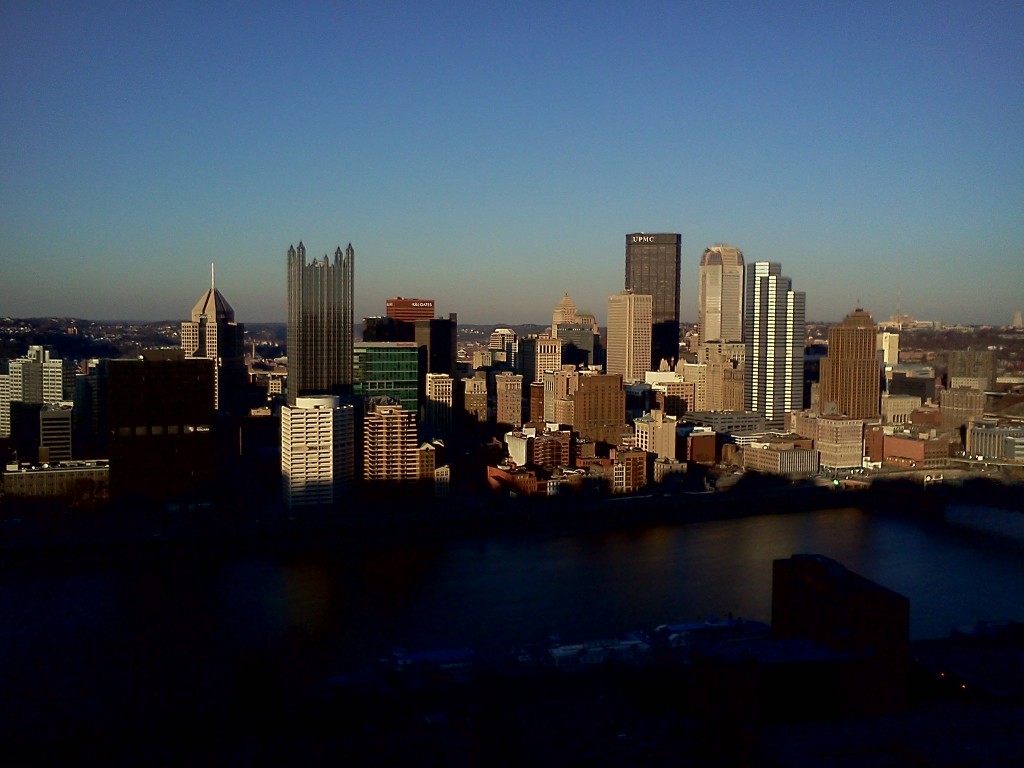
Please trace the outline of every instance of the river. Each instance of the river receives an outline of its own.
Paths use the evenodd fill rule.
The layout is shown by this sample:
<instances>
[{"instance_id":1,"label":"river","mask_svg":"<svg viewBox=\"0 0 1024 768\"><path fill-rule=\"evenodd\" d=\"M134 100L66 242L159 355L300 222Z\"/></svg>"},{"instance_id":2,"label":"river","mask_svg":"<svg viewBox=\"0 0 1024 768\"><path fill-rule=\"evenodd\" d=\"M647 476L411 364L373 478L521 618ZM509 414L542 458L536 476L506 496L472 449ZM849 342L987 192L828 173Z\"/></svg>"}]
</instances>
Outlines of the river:
<instances>
[{"instance_id":1,"label":"river","mask_svg":"<svg viewBox=\"0 0 1024 768\"><path fill-rule=\"evenodd\" d=\"M52 718L76 720L102 719L126 706L156 713L179 706L215 712L239 695L239 678L264 676L297 689L333 675L352 672L399 647L411 650L471 647L483 658L499 659L516 644L542 641L555 633L567 641L619 636L636 627L728 615L770 622L772 560L798 553L822 554L911 599L911 639L947 636L954 625L1024 617L1024 515L958 506L943 524L844 509L705 522L587 535L525 535L416 544L348 546L335 553L232 555L219 560L160 559L128 568L97 565L52 575L35 571L5 575L0 596L0 671L5 682L0 715L8 725L34 727Z\"/></svg>"}]
</instances>

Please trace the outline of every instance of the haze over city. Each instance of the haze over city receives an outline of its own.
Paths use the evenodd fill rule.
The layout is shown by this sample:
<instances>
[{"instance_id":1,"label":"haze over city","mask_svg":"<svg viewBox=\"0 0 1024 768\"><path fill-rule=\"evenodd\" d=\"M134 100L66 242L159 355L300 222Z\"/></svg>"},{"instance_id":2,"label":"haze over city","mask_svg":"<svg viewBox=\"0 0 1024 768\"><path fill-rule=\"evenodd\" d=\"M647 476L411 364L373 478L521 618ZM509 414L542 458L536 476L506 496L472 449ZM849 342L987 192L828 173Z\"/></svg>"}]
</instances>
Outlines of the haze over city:
<instances>
[{"instance_id":1,"label":"haze over city","mask_svg":"<svg viewBox=\"0 0 1024 768\"><path fill-rule=\"evenodd\" d=\"M859 3L852 7L737 2L725 4L519 4L512 8L360 3L295 10L284 5L136 7L107 3L6 5L0 12L0 231L0 314L146 320L183 318L208 283L210 262L240 322L284 320L285 251L302 239L313 256L354 244L356 317L382 314L386 296L432 296L440 316L457 311L461 323L546 322L563 291L604 323L608 295L622 289L624 234L632 232L680 232L683 238L682 319L696 320L697 264L706 246L723 241L742 248L747 262L777 260L807 298L807 319L838 320L858 303L880 320L897 311L946 322L1008 324L1021 305L1024 282L1023 15L1016 3Z\"/></svg>"}]
</instances>

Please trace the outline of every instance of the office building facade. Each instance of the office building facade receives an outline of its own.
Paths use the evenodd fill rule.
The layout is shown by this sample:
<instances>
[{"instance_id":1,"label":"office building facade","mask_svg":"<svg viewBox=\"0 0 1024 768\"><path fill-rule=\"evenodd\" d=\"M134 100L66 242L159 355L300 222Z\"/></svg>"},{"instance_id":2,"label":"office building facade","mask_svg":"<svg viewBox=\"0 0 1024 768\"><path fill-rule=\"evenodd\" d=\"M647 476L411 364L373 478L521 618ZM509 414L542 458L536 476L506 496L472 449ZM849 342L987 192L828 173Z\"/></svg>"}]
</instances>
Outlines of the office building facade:
<instances>
[{"instance_id":1,"label":"office building facade","mask_svg":"<svg viewBox=\"0 0 1024 768\"><path fill-rule=\"evenodd\" d=\"M355 394L367 400L377 400L388 399L401 405L413 414L418 413L421 376L423 369L423 354L420 347L414 342L361 342L354 345L353 353L353 386ZM425 384L425 374L422 378Z\"/></svg>"},{"instance_id":2,"label":"office building facade","mask_svg":"<svg viewBox=\"0 0 1024 768\"><path fill-rule=\"evenodd\" d=\"M876 351L879 357L879 361L881 365L894 365L899 363L899 333L883 330L878 330L876 337Z\"/></svg>"},{"instance_id":3,"label":"office building facade","mask_svg":"<svg viewBox=\"0 0 1024 768\"><path fill-rule=\"evenodd\" d=\"M407 322L414 322L421 319L428 320L434 318L435 306L435 299L413 298L394 297L386 299L386 316L395 319Z\"/></svg>"},{"instance_id":4,"label":"office building facade","mask_svg":"<svg viewBox=\"0 0 1024 768\"><path fill-rule=\"evenodd\" d=\"M516 427L521 426L523 422L523 379L522 375L509 372L500 372L495 377L496 401L496 422L500 424L506 424Z\"/></svg>"},{"instance_id":5,"label":"office building facade","mask_svg":"<svg viewBox=\"0 0 1024 768\"><path fill-rule=\"evenodd\" d=\"M580 376L573 400L573 412L572 427L584 439L616 445L620 443L624 433L629 431L626 421L625 404L625 393L621 375L609 375Z\"/></svg>"},{"instance_id":6,"label":"office building facade","mask_svg":"<svg viewBox=\"0 0 1024 768\"><path fill-rule=\"evenodd\" d=\"M214 427L214 362L208 359L186 358L176 349L179 358L157 354L141 359L103 360L99 366L97 383L101 391L98 399L104 404L100 419L109 443L111 498L134 497L163 500L183 496L208 496L217 475L218 468Z\"/></svg>"},{"instance_id":7,"label":"office building facade","mask_svg":"<svg viewBox=\"0 0 1024 768\"><path fill-rule=\"evenodd\" d=\"M519 341L518 361L520 365L520 371L524 377L524 381L530 383L543 382L543 375L546 370L558 370L562 365L561 352L563 343L561 339L555 338L533 336Z\"/></svg>"},{"instance_id":8,"label":"office building facade","mask_svg":"<svg viewBox=\"0 0 1024 768\"><path fill-rule=\"evenodd\" d=\"M716 244L706 249L701 258L698 297L698 338L700 345L709 341L730 342L739 342L743 340L744 261L742 251L735 247L723 244Z\"/></svg>"},{"instance_id":9,"label":"office building facade","mask_svg":"<svg viewBox=\"0 0 1024 768\"><path fill-rule=\"evenodd\" d=\"M449 374L433 373L427 373L425 377L425 420L431 432L442 437L450 433L453 425L454 389L454 380Z\"/></svg>"},{"instance_id":10,"label":"office building facade","mask_svg":"<svg viewBox=\"0 0 1024 768\"><path fill-rule=\"evenodd\" d=\"M653 296L625 291L608 298L607 349L606 355L607 373L622 376L623 382L632 383L644 380L644 374L651 369L652 355L651 351L653 319Z\"/></svg>"},{"instance_id":11,"label":"office building facade","mask_svg":"<svg viewBox=\"0 0 1024 768\"><path fill-rule=\"evenodd\" d=\"M415 483L419 476L416 414L398 405L374 405L365 417L364 430L364 451L363 476L365 481L373 483Z\"/></svg>"},{"instance_id":12,"label":"office building facade","mask_svg":"<svg viewBox=\"0 0 1024 768\"><path fill-rule=\"evenodd\" d=\"M181 346L187 357L204 358L214 360L214 407L219 411L235 412L242 407L246 380L246 371L244 359L244 326L235 322L234 310L215 285L215 274L211 266L211 285L193 307L190 320L181 323Z\"/></svg>"},{"instance_id":13,"label":"office building facade","mask_svg":"<svg viewBox=\"0 0 1024 768\"><path fill-rule=\"evenodd\" d=\"M657 370L663 358L673 364L679 355L681 234L673 233L650 234L644 233L626 234L625 267L625 290L652 297L652 319L651 370Z\"/></svg>"},{"instance_id":14,"label":"office building facade","mask_svg":"<svg viewBox=\"0 0 1024 768\"><path fill-rule=\"evenodd\" d=\"M345 498L354 481L355 454L355 418L354 405L342 404L338 396L323 395L298 397L294 406L286 405L281 408L281 468L284 500L288 507L333 506Z\"/></svg>"},{"instance_id":15,"label":"office building facade","mask_svg":"<svg viewBox=\"0 0 1024 768\"><path fill-rule=\"evenodd\" d=\"M556 335L563 343L561 355L563 363L578 366L599 366L604 364L605 358L600 335L595 329L593 324L576 321L570 323L558 323Z\"/></svg>"},{"instance_id":16,"label":"office building facade","mask_svg":"<svg viewBox=\"0 0 1024 768\"><path fill-rule=\"evenodd\" d=\"M805 336L805 294L792 290L792 281L781 274L781 265L774 262L756 262L745 268L746 293L745 336L745 410L761 413L770 426L780 425L789 411L802 410Z\"/></svg>"},{"instance_id":17,"label":"office building facade","mask_svg":"<svg viewBox=\"0 0 1024 768\"><path fill-rule=\"evenodd\" d=\"M855 418L870 418L879 414L880 402L880 368L876 349L877 336L871 316L862 309L858 308L846 315L841 326L830 327L828 335L828 355L820 363L819 391L820 409L823 414L837 414Z\"/></svg>"},{"instance_id":18,"label":"office building facade","mask_svg":"<svg viewBox=\"0 0 1024 768\"><path fill-rule=\"evenodd\" d=\"M484 372L479 372L471 377L466 377L461 380L463 392L463 408L469 418L481 423L486 423L488 419L488 394L487 377Z\"/></svg>"},{"instance_id":19,"label":"office building facade","mask_svg":"<svg viewBox=\"0 0 1024 768\"><path fill-rule=\"evenodd\" d=\"M353 382L353 306L354 250L350 243L343 253L339 246L331 259L326 255L307 264L305 247L301 241L297 247L289 247L287 254L288 284L287 352L288 356L288 403L294 405L298 396L322 394L344 395L350 392Z\"/></svg>"},{"instance_id":20,"label":"office building facade","mask_svg":"<svg viewBox=\"0 0 1024 768\"><path fill-rule=\"evenodd\" d=\"M56 357L52 348L32 344L23 357L5 361L7 366L7 372L0 375L0 438L10 437L12 433L11 409L13 403L44 404L58 403L73 400L75 388L75 374L70 362Z\"/></svg>"}]
</instances>

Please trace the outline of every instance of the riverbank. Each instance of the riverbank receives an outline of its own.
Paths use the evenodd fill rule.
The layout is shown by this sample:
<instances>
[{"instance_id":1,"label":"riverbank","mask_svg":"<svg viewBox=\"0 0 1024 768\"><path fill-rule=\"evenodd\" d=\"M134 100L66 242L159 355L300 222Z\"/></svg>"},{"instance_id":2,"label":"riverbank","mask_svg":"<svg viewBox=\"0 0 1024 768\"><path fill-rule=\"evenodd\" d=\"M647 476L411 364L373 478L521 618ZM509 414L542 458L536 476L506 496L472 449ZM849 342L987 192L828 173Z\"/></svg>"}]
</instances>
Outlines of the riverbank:
<instances>
[{"instance_id":1,"label":"riverbank","mask_svg":"<svg viewBox=\"0 0 1024 768\"><path fill-rule=\"evenodd\" d=\"M895 515L921 520L942 520L948 505L979 505L1024 512L1024 488L983 481L925 487L899 480L878 482L859 490L839 490L824 486L755 483L718 493L656 493L618 497L506 498L472 495L389 502L354 502L349 508L327 513L288 514L268 508L265 515L244 517L211 507L175 510L122 507L81 515L50 511L35 518L29 508L21 518L5 519L0 530L0 568L68 566L170 557L200 559L246 554L302 555L320 550L339 551L348 546L425 544L472 538L591 535L633 529L854 507L870 514Z\"/></svg>"}]
</instances>

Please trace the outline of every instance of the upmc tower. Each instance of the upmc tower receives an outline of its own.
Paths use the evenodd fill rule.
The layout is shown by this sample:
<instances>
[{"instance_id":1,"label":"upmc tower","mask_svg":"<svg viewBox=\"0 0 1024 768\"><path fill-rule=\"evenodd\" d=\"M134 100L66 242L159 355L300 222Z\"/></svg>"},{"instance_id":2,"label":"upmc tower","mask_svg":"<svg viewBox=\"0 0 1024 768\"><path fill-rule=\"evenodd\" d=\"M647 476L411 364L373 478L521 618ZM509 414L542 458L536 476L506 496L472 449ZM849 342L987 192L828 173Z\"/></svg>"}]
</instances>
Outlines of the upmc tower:
<instances>
[{"instance_id":1,"label":"upmc tower","mask_svg":"<svg viewBox=\"0 0 1024 768\"><path fill-rule=\"evenodd\" d=\"M625 289L636 294L648 294L652 296L652 370L657 370L663 358L674 364L679 354L680 290L681 235L677 233L664 233L658 234L634 233L626 235Z\"/></svg>"}]
</instances>

